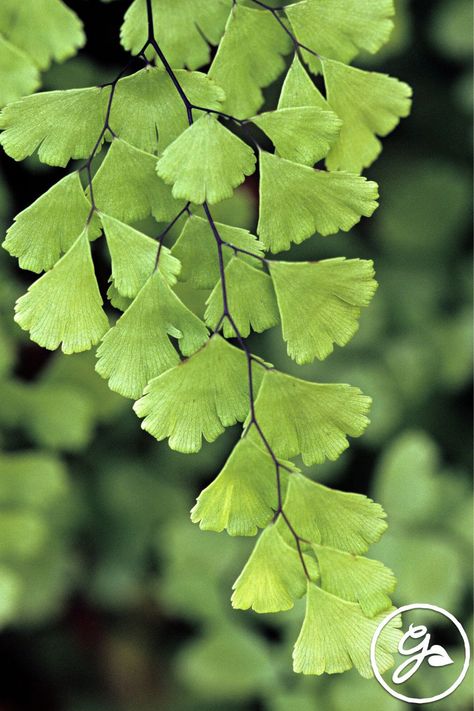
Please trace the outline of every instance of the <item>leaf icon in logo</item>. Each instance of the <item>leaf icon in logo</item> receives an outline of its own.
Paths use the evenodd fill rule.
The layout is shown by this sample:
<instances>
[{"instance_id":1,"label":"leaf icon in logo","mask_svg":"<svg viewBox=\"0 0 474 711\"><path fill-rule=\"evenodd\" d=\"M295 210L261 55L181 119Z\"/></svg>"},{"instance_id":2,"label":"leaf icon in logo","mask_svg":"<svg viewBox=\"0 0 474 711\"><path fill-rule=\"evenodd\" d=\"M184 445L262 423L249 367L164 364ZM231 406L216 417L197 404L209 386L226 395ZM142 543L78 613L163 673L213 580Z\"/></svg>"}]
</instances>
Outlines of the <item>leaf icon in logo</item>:
<instances>
[{"instance_id":1,"label":"leaf icon in logo","mask_svg":"<svg viewBox=\"0 0 474 711\"><path fill-rule=\"evenodd\" d=\"M433 667L441 667L453 664L453 661L445 649L440 645L433 645L428 651L428 664Z\"/></svg>"}]
</instances>

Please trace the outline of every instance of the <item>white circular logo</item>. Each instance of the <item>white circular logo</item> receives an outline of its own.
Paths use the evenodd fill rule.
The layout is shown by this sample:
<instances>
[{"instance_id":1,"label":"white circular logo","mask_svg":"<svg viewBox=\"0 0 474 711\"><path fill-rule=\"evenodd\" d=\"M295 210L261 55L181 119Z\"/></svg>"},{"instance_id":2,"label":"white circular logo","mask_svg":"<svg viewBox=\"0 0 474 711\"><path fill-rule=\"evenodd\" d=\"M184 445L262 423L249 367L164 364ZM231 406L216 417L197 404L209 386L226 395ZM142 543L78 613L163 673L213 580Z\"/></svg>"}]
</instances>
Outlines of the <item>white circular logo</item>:
<instances>
[{"instance_id":1,"label":"white circular logo","mask_svg":"<svg viewBox=\"0 0 474 711\"><path fill-rule=\"evenodd\" d=\"M370 657L371 665L375 676L379 683L390 695L404 702L415 704L433 703L449 696L462 682L468 670L470 661L470 647L467 635L459 621L449 612L435 605L418 603L402 606L391 613L380 623L375 632L371 642ZM449 620L457 629L463 641L464 647L464 661L461 672L451 686L443 692L434 696L423 698L409 697L399 692L390 686L382 676L378 668L376 657L376 647L379 636L386 625L399 615L410 610L428 610L440 614ZM408 630L402 637L398 646L398 653L407 658L393 671L391 679L394 685L399 685L410 679L418 670L425 659L431 667L441 667L454 663L443 646L437 644L431 645L431 636L425 625L415 625L411 624ZM412 646L408 646L411 642Z\"/></svg>"}]
</instances>

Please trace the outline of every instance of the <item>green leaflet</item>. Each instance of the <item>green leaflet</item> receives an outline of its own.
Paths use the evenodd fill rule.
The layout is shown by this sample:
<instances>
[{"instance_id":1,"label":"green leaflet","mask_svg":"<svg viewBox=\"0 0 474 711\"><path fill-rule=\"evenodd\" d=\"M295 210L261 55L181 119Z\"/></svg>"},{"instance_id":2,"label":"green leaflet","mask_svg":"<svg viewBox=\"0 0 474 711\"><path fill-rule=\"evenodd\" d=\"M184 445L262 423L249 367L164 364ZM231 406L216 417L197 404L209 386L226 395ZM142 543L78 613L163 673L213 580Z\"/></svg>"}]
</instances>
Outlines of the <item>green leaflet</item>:
<instances>
[{"instance_id":1,"label":"green leaflet","mask_svg":"<svg viewBox=\"0 0 474 711\"><path fill-rule=\"evenodd\" d=\"M38 273L52 268L62 254L70 248L84 228L91 206L84 193L78 173L74 172L61 179L31 205L16 216L14 222L7 231L3 247L13 256L17 257L21 268L30 270ZM93 220L88 230L89 238L94 238L101 232L96 220Z\"/></svg>"},{"instance_id":2,"label":"green leaflet","mask_svg":"<svg viewBox=\"0 0 474 711\"><path fill-rule=\"evenodd\" d=\"M17 99L21 96L34 91L39 87L40 82L38 70L29 57L16 47L0 36L0 73L2 80L0 87L0 108L12 101Z\"/></svg>"},{"instance_id":3,"label":"green leaflet","mask_svg":"<svg viewBox=\"0 0 474 711\"><path fill-rule=\"evenodd\" d=\"M251 330L262 332L278 324L279 320L278 309L271 278L261 270L257 269L237 257L233 257L225 269L225 277L229 310L236 325L242 337L247 337ZM205 321L210 328L216 329L221 319L223 312L223 296L220 278L206 302ZM223 331L226 338L232 337L236 334L233 327L226 318L223 323Z\"/></svg>"},{"instance_id":4,"label":"green leaflet","mask_svg":"<svg viewBox=\"0 0 474 711\"><path fill-rule=\"evenodd\" d=\"M348 447L347 435L356 437L361 435L369 423L367 416L371 400L357 388L342 384L324 384L308 382L274 370L266 371L255 404L257 418L270 444L277 455L286 458L291 458L300 454L305 464L321 463L327 459L334 460ZM280 413L279 419L275 419L275 412Z\"/></svg>"},{"instance_id":5,"label":"green leaflet","mask_svg":"<svg viewBox=\"0 0 474 711\"><path fill-rule=\"evenodd\" d=\"M38 149L38 156L40 161L49 165L65 167L70 159L86 158L90 155L102 129L108 97L110 89L92 88L45 92L22 98L4 108L0 116L0 128L4 130L0 136L0 142L7 154L16 160L21 160L31 155Z\"/></svg>"},{"instance_id":6,"label":"green leaflet","mask_svg":"<svg viewBox=\"0 0 474 711\"><path fill-rule=\"evenodd\" d=\"M324 236L335 233L340 230L347 231L360 221L362 216L370 217L378 206L377 200L378 196L377 184L360 176L346 173L320 171L294 163L261 150L260 155L260 211L257 231L260 238L269 250L275 253L288 249L292 242L298 244L317 232Z\"/></svg>"},{"instance_id":7,"label":"green leaflet","mask_svg":"<svg viewBox=\"0 0 474 711\"><path fill-rule=\"evenodd\" d=\"M169 76L163 69L148 66L144 69L118 82L112 106L110 123L115 133L124 140L141 149L152 153L165 148L181 134L188 126L186 109ZM204 73L176 70L176 77L191 103L211 109L219 109L225 97L222 89Z\"/></svg>"},{"instance_id":8,"label":"green leaflet","mask_svg":"<svg viewBox=\"0 0 474 711\"><path fill-rule=\"evenodd\" d=\"M348 63L363 49L372 53L377 52L389 39L393 26L392 17L394 13L393 0L303 0L287 7L285 11L294 32L300 42L322 55ZM303 56L313 71L318 72L320 67L318 57L302 49Z\"/></svg>"},{"instance_id":9,"label":"green leaflet","mask_svg":"<svg viewBox=\"0 0 474 711\"><path fill-rule=\"evenodd\" d=\"M283 157L298 163L312 165L322 158L326 156L338 136L341 125L340 119L331 111L325 111L317 107L305 106L301 107L285 108L270 112L263 113L250 119L255 124L266 133L273 143L278 154Z\"/></svg>"},{"instance_id":10,"label":"green leaflet","mask_svg":"<svg viewBox=\"0 0 474 711\"><path fill-rule=\"evenodd\" d=\"M283 83L278 104L278 109L282 109L296 107L315 107L325 111L330 110L330 106L315 85L312 79L302 64L296 53L294 58Z\"/></svg>"},{"instance_id":11,"label":"green leaflet","mask_svg":"<svg viewBox=\"0 0 474 711\"><path fill-rule=\"evenodd\" d=\"M256 160L253 150L245 143L227 129L212 114L205 114L190 126L172 143L164 151L157 164L157 173L166 183L173 185L172 194L175 199L182 199L198 204L206 202L212 205L232 196L234 189L244 181L246 176L251 175L255 169Z\"/></svg>"},{"instance_id":12,"label":"green leaflet","mask_svg":"<svg viewBox=\"0 0 474 711\"><path fill-rule=\"evenodd\" d=\"M302 597L306 591L306 579L301 562L296 549L287 544L279 533L277 525L270 525L261 534L248 561L233 586L232 604L235 609L252 609L259 613L270 613L291 609L294 605L294 601ZM309 557L305 555L305 561L310 566L313 579L317 577L316 567Z\"/></svg>"},{"instance_id":13,"label":"green leaflet","mask_svg":"<svg viewBox=\"0 0 474 711\"><path fill-rule=\"evenodd\" d=\"M396 583L395 577L391 571L378 561L355 555L324 546L313 544L312 548L317 558L320 574L320 584L323 589L347 601L358 603L365 616L371 617L388 609L391 605L391 601L388 595L394 591Z\"/></svg>"},{"instance_id":14,"label":"green leaflet","mask_svg":"<svg viewBox=\"0 0 474 711\"><path fill-rule=\"evenodd\" d=\"M171 250L172 255L179 259L182 266L179 279L199 289L212 289L220 278L218 252L215 238L207 220L193 214L186 222L178 239ZM263 256L264 245L247 230L219 223L215 223L221 238L228 243L246 250L257 256ZM261 261L245 254L238 253L238 258L249 262L255 268L261 268ZM225 247L223 251L224 264L228 264L234 253L230 248Z\"/></svg>"},{"instance_id":15,"label":"green leaflet","mask_svg":"<svg viewBox=\"0 0 474 711\"><path fill-rule=\"evenodd\" d=\"M354 554L365 553L370 545L378 541L386 529L385 513L380 505L363 495L344 492L326 487L296 473L289 477L288 488L283 509L291 521L297 521L298 534L309 541Z\"/></svg>"},{"instance_id":16,"label":"green leaflet","mask_svg":"<svg viewBox=\"0 0 474 711\"><path fill-rule=\"evenodd\" d=\"M277 497L275 464L268 453L245 436L238 442L217 478L201 492L191 512L191 518L194 523L199 523L201 529L221 532L225 529L232 536L254 536L259 528L263 528L271 521L278 504Z\"/></svg>"},{"instance_id":17,"label":"green leaflet","mask_svg":"<svg viewBox=\"0 0 474 711\"><path fill-rule=\"evenodd\" d=\"M363 677L369 678L374 675L370 663L370 647L372 638L379 624L388 615L389 609L374 618L365 617L359 605L341 599L323 590L313 583L308 581L306 613L301 631L295 645L293 654L294 672L306 674L339 673L348 670L354 666ZM398 629L401 625L401 617L396 617L383 630L379 637L376 654L378 668L382 673L390 668L394 662L392 654L396 652L401 633Z\"/></svg>"},{"instance_id":18,"label":"green leaflet","mask_svg":"<svg viewBox=\"0 0 474 711\"><path fill-rule=\"evenodd\" d=\"M288 37L281 29L268 11L249 8L242 5L234 5L225 29L225 33L209 71L209 76L223 88L226 96L224 110L238 118L244 119L254 114L260 108L264 101L261 89L271 84L285 70L283 56L289 52L291 45Z\"/></svg>"},{"instance_id":19,"label":"green leaflet","mask_svg":"<svg viewBox=\"0 0 474 711\"><path fill-rule=\"evenodd\" d=\"M22 329L30 332L30 338L41 346L50 350L56 349L60 344L64 353L72 353L87 350L99 340L108 327L107 319L102 309L102 301L95 277L87 230L84 230L68 251L56 264L51 271L47 272L29 287L28 292L17 300L15 311L15 320Z\"/></svg>"},{"instance_id":20,"label":"green leaflet","mask_svg":"<svg viewBox=\"0 0 474 711\"><path fill-rule=\"evenodd\" d=\"M173 68L186 66L190 69L196 69L209 63L210 54L209 42L215 45L219 43L231 6L231 0L159 0L153 0L152 4L155 34L162 50ZM124 48L136 55L143 47L147 38L147 17L145 0L134 0L126 13L121 30L121 40Z\"/></svg>"},{"instance_id":21,"label":"green leaflet","mask_svg":"<svg viewBox=\"0 0 474 711\"><path fill-rule=\"evenodd\" d=\"M96 369L102 377L108 379L110 388L124 396L135 399L140 397L146 384L152 379L179 363L179 356L169 340L170 335L180 339L180 348L185 355L190 355L204 344L208 337L206 326L178 299L166 283L158 270L149 278L132 303L120 318L112 329L106 333L97 352L98 359Z\"/></svg>"},{"instance_id":22,"label":"green leaflet","mask_svg":"<svg viewBox=\"0 0 474 711\"><path fill-rule=\"evenodd\" d=\"M109 286L107 292L107 297L113 307L123 312L131 305L132 299L127 297L123 297L117 289L113 281L114 280L109 280Z\"/></svg>"},{"instance_id":23,"label":"green leaflet","mask_svg":"<svg viewBox=\"0 0 474 711\"><path fill-rule=\"evenodd\" d=\"M288 354L299 364L312 362L315 357L322 360L332 352L334 343L340 346L345 346L357 331L361 308L368 305L377 287L374 277L373 263L369 260L335 258L316 262L292 262L275 261L269 262L269 269L272 277L282 321L283 338L287 342ZM304 294L304 301L300 298Z\"/></svg>"},{"instance_id":24,"label":"green leaflet","mask_svg":"<svg viewBox=\"0 0 474 711\"><path fill-rule=\"evenodd\" d=\"M112 278L114 286L122 297L134 298L154 271L158 250L158 245L156 241L128 225L105 214L99 214L103 226L112 262ZM172 256L168 248L162 246L159 257L158 268L167 282L172 286L176 283L180 268L179 260Z\"/></svg>"},{"instance_id":25,"label":"green leaflet","mask_svg":"<svg viewBox=\"0 0 474 711\"><path fill-rule=\"evenodd\" d=\"M328 101L331 107L341 119L343 123L338 140L331 150L326 160L327 167L331 170L348 170L358 173L364 168L370 166L378 156L381 150L381 143L375 136L386 136L396 127L400 119L407 116L410 112L412 90L408 85L392 77L380 73L363 71L337 62L326 59L322 62Z\"/></svg>"},{"instance_id":26,"label":"green leaflet","mask_svg":"<svg viewBox=\"0 0 474 711\"><path fill-rule=\"evenodd\" d=\"M249 400L246 357L243 351L233 346L218 335L214 335L202 349L185 361L151 381L145 389L143 397L135 403L134 410L139 417L145 418L141 426L159 441L169 437L169 446L173 449L186 453L198 452L202 445L202 436L211 443L223 432L225 428L245 419L249 408ZM254 368L255 380L258 387L260 369Z\"/></svg>"},{"instance_id":27,"label":"green leaflet","mask_svg":"<svg viewBox=\"0 0 474 711\"><path fill-rule=\"evenodd\" d=\"M52 60L61 62L75 54L76 50L85 45L85 35L83 31L82 23L74 12L61 0L9 0L2 0L0 8L0 32L4 37L30 57L40 69L44 70L48 68Z\"/></svg>"},{"instance_id":28,"label":"green leaflet","mask_svg":"<svg viewBox=\"0 0 474 711\"><path fill-rule=\"evenodd\" d=\"M114 139L105 158L93 179L93 189L95 202L99 210L122 221L130 222L142 219L151 214L159 221L171 221L183 206L183 203L173 199L170 188L156 175L156 157L134 147L120 139Z\"/></svg>"}]
</instances>

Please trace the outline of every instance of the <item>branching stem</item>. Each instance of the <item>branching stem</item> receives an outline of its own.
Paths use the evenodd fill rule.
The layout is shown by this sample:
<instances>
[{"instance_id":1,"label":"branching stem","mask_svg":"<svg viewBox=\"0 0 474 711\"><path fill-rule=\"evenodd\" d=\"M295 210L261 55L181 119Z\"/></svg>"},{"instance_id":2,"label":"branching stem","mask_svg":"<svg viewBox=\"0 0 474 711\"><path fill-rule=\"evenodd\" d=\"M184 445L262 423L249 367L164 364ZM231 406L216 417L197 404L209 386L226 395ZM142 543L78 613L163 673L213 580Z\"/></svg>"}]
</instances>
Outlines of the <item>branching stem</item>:
<instances>
[{"instance_id":1,"label":"branching stem","mask_svg":"<svg viewBox=\"0 0 474 711\"><path fill-rule=\"evenodd\" d=\"M285 6L277 7L273 7L259 0L250 0L256 5L270 12L280 26L291 40L296 52L300 55L300 50L304 50L316 57L320 59L320 55L314 50L299 41L296 36L281 18L279 13L285 13Z\"/></svg>"},{"instance_id":2,"label":"branching stem","mask_svg":"<svg viewBox=\"0 0 474 711\"><path fill-rule=\"evenodd\" d=\"M243 248L237 246L227 241L223 241L222 244L227 247L231 249L236 253L241 253L260 261L263 263L267 263L268 261L266 258L252 252Z\"/></svg>"},{"instance_id":3,"label":"branching stem","mask_svg":"<svg viewBox=\"0 0 474 711\"><path fill-rule=\"evenodd\" d=\"M264 447L273 461L275 468L278 503L274 518L275 522L281 516L295 541L297 551L306 577L310 579L301 546L305 541L296 532L283 509L283 501L281 475L282 470L292 473L292 469L278 459L272 447L268 441L256 416L254 382L252 368L253 362L268 370L273 368L252 354L240 332L230 310L223 252L224 247L230 248L236 253L242 253L266 263L265 258L223 240L210 211L208 203L204 201L203 208L217 245L220 279L223 303L223 312L214 333L220 330L226 319L234 331L235 337L244 353L247 363L250 415L244 433L244 437L253 425L256 430ZM189 99L155 38L153 17L152 0L146 0L148 32L147 41L140 51L119 73L111 82L104 84L101 88L111 87L103 126L89 157L80 170L86 169L91 206L87 221L88 225L97 209L93 193L92 176L92 163L107 133L114 138L116 134L110 125L110 119L113 101L118 83L137 58L147 63L146 51L150 46L155 51L186 109L188 124L193 125L193 110L205 111L235 123L244 129L248 121L237 118L227 113L193 104ZM191 214L189 201L157 237L158 247L153 270L157 269L164 239L171 229L185 212ZM302 48L317 56L315 52L300 44L278 15L281 8L272 8L257 0L252 0L258 5L270 11L285 31L291 38L296 49ZM251 141L258 147L254 137L248 136Z\"/></svg>"},{"instance_id":4,"label":"branching stem","mask_svg":"<svg viewBox=\"0 0 474 711\"><path fill-rule=\"evenodd\" d=\"M207 200L203 204L204 212L216 242L218 253L219 270L223 305L223 312L218 324L216 331L220 329L226 319L234 331L236 339L245 354L247 365L250 416L245 431L245 435L253 425L275 466L278 505L275 514L275 520L281 515L295 541L297 550L306 578L310 578L301 547L303 540L298 535L283 509L281 470L293 471L288 467L280 462L264 433L256 415L254 384L252 366L254 362L262 363L251 352L241 334L230 311L223 250L224 246L230 247L237 251L244 251L224 241L221 236L212 215ZM154 31L152 0L146 0L148 29L148 38L147 43L143 51L149 46L153 47L177 91L186 109L189 126L193 124L193 109L205 110L192 104L155 38ZM287 29L276 12L272 12L282 26ZM232 116L221 113L222 117L235 120ZM274 11L269 7L257 2L265 8ZM244 123L237 119L237 123Z\"/></svg>"},{"instance_id":5,"label":"branching stem","mask_svg":"<svg viewBox=\"0 0 474 711\"><path fill-rule=\"evenodd\" d=\"M176 223L186 211L189 213L190 209L190 204L188 201L186 204L177 214L167 226L156 238L158 245L157 253L155 258L154 271L158 268L159 260L165 237Z\"/></svg>"},{"instance_id":6,"label":"branching stem","mask_svg":"<svg viewBox=\"0 0 474 711\"><path fill-rule=\"evenodd\" d=\"M104 89L110 86L110 92L107 104L105 116L103 125L95 144L86 162L79 170L86 170L91 207L87 220L87 224L89 224L97 208L95 202L92 181L92 163L108 131L113 139L116 135L110 124L110 119L113 101L118 83L119 81L136 61L138 57L133 57L112 81L104 84L99 88Z\"/></svg>"}]
</instances>

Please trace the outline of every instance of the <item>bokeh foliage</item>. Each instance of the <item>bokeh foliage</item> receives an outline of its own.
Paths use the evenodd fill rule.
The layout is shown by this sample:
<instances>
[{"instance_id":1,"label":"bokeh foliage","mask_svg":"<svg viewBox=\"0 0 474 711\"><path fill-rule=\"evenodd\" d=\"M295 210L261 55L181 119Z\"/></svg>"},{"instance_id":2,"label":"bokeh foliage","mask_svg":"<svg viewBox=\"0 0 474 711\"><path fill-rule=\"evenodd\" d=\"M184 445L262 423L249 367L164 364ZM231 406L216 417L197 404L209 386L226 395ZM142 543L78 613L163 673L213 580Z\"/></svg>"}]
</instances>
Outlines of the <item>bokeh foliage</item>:
<instances>
[{"instance_id":1,"label":"bokeh foliage","mask_svg":"<svg viewBox=\"0 0 474 711\"><path fill-rule=\"evenodd\" d=\"M394 710L403 707L372 682L352 674L326 679L300 679L289 673L289 658L302 610L264 617L232 610L227 603L231 585L249 553L250 541L200 531L187 520L196 493L215 476L236 433L230 431L191 460L145 438L123 400L111 393L93 369L90 354L46 358L12 323L12 305L23 288L6 255L0 255L0 445L0 621L4 630L0 640L8 680L0 692L0 702L8 708L77 711L117 711L240 709L347 711L355 707ZM399 1L398 26L384 53L383 71L402 76L415 87L414 115L386 145L383 156L369 174L383 186L381 208L369 225L328 241L319 239L295 249L294 260L338 256L374 258L380 287L370 311L362 317L361 329L349 348L336 350L330 361L297 368L286 356L285 346L271 332L254 338L256 352L296 375L355 383L373 397L372 423L364 438L336 463L313 468L312 477L340 488L369 494L385 505L391 526L375 555L396 571L399 583L394 603L429 602L446 607L469 627L469 592L471 588L472 508L470 481L469 385L471 370L470 274L467 235L470 214L469 127L471 122L469 0L449 0L421 5ZM55 65L43 75L43 86L51 89L105 82L123 60L103 48L92 31L91 47L63 65ZM31 158L25 170L2 163L0 206L2 230L35 190L33 181L54 182L47 170ZM217 219L255 226L255 200L252 182L215 211ZM443 706L460 711L470 708L468 681ZM90 23L121 15L124 3L116 2L91 14ZM419 673L414 691L424 692L427 683ZM87 19L84 2L70 3ZM150 223L148 229L157 235L160 226Z\"/></svg>"}]
</instances>

